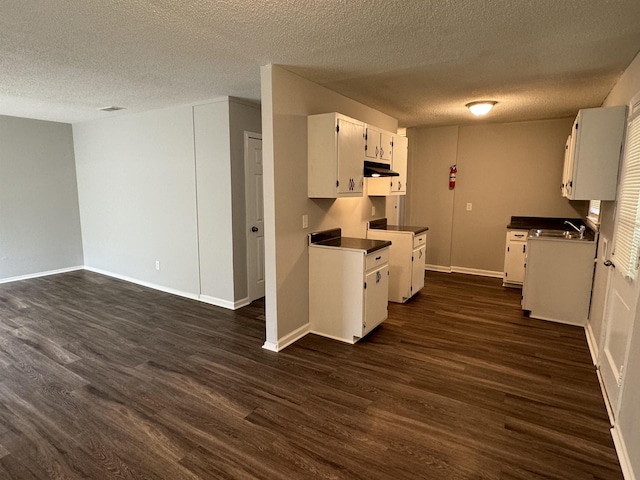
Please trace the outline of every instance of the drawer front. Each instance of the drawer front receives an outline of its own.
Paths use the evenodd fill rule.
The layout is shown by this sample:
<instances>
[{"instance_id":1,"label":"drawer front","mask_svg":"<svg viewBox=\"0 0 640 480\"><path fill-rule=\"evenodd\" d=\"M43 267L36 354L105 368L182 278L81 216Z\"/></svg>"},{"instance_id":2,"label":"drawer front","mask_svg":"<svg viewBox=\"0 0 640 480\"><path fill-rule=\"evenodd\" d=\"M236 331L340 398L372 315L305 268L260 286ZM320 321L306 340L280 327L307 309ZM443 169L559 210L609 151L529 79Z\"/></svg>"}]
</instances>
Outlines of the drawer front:
<instances>
[{"instance_id":1,"label":"drawer front","mask_svg":"<svg viewBox=\"0 0 640 480\"><path fill-rule=\"evenodd\" d=\"M510 240L519 241L526 241L528 234L528 230L510 230L509 233L509 238Z\"/></svg>"},{"instance_id":2,"label":"drawer front","mask_svg":"<svg viewBox=\"0 0 640 480\"><path fill-rule=\"evenodd\" d=\"M413 245L413 249L417 248L426 244L426 233L422 233L422 234L415 236L414 235Z\"/></svg>"},{"instance_id":3,"label":"drawer front","mask_svg":"<svg viewBox=\"0 0 640 480\"><path fill-rule=\"evenodd\" d=\"M389 253L388 247L383 249L379 250L367 255L365 261L365 271L368 271L380 267L380 266L388 263Z\"/></svg>"}]
</instances>

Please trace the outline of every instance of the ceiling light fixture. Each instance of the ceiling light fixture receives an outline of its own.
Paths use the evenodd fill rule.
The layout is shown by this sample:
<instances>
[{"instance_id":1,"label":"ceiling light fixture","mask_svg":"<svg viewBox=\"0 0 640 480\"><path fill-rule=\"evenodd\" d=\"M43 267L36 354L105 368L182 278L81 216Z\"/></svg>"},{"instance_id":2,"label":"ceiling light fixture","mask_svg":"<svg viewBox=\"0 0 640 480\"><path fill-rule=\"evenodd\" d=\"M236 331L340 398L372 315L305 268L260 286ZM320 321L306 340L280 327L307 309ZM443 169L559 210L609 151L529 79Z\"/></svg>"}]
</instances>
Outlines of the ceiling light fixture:
<instances>
[{"instance_id":1,"label":"ceiling light fixture","mask_svg":"<svg viewBox=\"0 0 640 480\"><path fill-rule=\"evenodd\" d=\"M466 104L466 106L473 114L477 116L481 116L486 114L499 102L495 101L477 101Z\"/></svg>"}]
</instances>

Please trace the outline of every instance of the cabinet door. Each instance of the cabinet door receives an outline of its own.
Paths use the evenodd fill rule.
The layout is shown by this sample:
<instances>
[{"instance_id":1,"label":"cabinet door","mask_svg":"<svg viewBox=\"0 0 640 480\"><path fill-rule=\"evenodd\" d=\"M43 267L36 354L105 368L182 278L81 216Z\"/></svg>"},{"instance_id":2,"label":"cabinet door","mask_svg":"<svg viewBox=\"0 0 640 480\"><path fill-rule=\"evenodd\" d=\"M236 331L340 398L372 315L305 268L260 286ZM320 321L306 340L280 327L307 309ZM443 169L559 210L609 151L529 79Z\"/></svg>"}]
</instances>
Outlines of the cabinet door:
<instances>
[{"instance_id":1,"label":"cabinet door","mask_svg":"<svg viewBox=\"0 0 640 480\"><path fill-rule=\"evenodd\" d=\"M363 126L344 119L338 119L338 187L338 194L362 193L364 177L363 174L363 160L362 156L363 146Z\"/></svg>"},{"instance_id":2,"label":"cabinet door","mask_svg":"<svg viewBox=\"0 0 640 480\"><path fill-rule=\"evenodd\" d=\"M391 177L392 185L392 194L401 195L406 194L407 176L408 141L407 137L397 136L393 136L393 157L392 168L395 172L399 173L399 177Z\"/></svg>"},{"instance_id":3,"label":"cabinet door","mask_svg":"<svg viewBox=\"0 0 640 480\"><path fill-rule=\"evenodd\" d=\"M424 287L425 267L425 262L426 244L413 251L412 268L412 287L411 293L413 295L419 291Z\"/></svg>"},{"instance_id":4,"label":"cabinet door","mask_svg":"<svg viewBox=\"0 0 640 480\"><path fill-rule=\"evenodd\" d=\"M507 254L506 271L505 280L511 283L524 283L525 268L526 242L512 241L509 244Z\"/></svg>"},{"instance_id":5,"label":"cabinet door","mask_svg":"<svg viewBox=\"0 0 640 480\"><path fill-rule=\"evenodd\" d=\"M569 172L571 171L571 164L572 160L571 149L571 134L567 139L565 146L564 164L562 181L561 188L562 196L567 198L568 194L568 189L570 178Z\"/></svg>"},{"instance_id":6,"label":"cabinet door","mask_svg":"<svg viewBox=\"0 0 640 480\"><path fill-rule=\"evenodd\" d=\"M388 264L378 269L367 273L365 279L366 284L365 293L365 308L362 337L369 332L387 318L388 314L389 269Z\"/></svg>"},{"instance_id":7,"label":"cabinet door","mask_svg":"<svg viewBox=\"0 0 640 480\"><path fill-rule=\"evenodd\" d=\"M381 132L380 137L380 160L388 162L392 162L393 146L393 135L385 132Z\"/></svg>"},{"instance_id":8,"label":"cabinet door","mask_svg":"<svg viewBox=\"0 0 640 480\"><path fill-rule=\"evenodd\" d=\"M367 126L365 134L365 156L370 159L376 160L380 160L380 147L381 131L371 126Z\"/></svg>"}]
</instances>

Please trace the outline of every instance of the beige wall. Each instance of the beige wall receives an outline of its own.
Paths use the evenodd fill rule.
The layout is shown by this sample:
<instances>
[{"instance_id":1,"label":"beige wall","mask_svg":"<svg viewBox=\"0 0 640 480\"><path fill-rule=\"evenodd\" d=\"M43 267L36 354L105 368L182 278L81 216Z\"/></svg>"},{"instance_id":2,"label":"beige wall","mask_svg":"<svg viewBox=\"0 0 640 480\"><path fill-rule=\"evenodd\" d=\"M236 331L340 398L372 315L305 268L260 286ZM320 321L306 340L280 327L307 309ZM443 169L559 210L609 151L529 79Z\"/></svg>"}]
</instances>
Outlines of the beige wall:
<instances>
[{"instance_id":1,"label":"beige wall","mask_svg":"<svg viewBox=\"0 0 640 480\"><path fill-rule=\"evenodd\" d=\"M630 354L626 365L625 382L622 392L620 413L616 423L616 428L628 454L630 467L633 471L635 478L640 478L640 318L640 301L637 308L632 335ZM601 265L605 256L599 255L596 270L593 293L594 303L591 310L589 323L595 341L600 343L603 339L601 335L604 330L604 309L608 275L610 271ZM603 106L628 105L631 99L640 92L640 53L625 71L605 100ZM615 202L603 202L601 214L601 230L599 252L603 251L604 242L608 242L610 250L615 226ZM596 346L601 349L601 344Z\"/></svg>"},{"instance_id":2,"label":"beige wall","mask_svg":"<svg viewBox=\"0 0 640 480\"><path fill-rule=\"evenodd\" d=\"M571 129L572 118L553 120L438 128L418 128L409 130L411 173L409 188L409 218L412 223L424 224L429 227L430 244L434 251L427 253L427 263L441 268L499 275L503 271L505 234L511 216L539 216L580 217L586 213L586 202L570 202L561 196L560 191L564 154L564 146ZM457 183L454 192L448 190L448 166L457 164ZM466 211L466 203L472 203L472 211ZM447 263L447 247L450 247L450 261Z\"/></svg>"},{"instance_id":3,"label":"beige wall","mask_svg":"<svg viewBox=\"0 0 640 480\"><path fill-rule=\"evenodd\" d=\"M338 227L343 228L343 235L362 237L366 236L366 222L372 218L371 207L375 205L378 218L385 214L385 201L383 197L371 197L336 199L307 199L307 115L335 111L391 131L397 130L397 120L293 74L278 66L262 67L263 156L264 161L265 233L267 339L265 347L279 349L308 325L308 257L307 234L314 231ZM302 229L302 214L309 214L309 229Z\"/></svg>"}]
</instances>

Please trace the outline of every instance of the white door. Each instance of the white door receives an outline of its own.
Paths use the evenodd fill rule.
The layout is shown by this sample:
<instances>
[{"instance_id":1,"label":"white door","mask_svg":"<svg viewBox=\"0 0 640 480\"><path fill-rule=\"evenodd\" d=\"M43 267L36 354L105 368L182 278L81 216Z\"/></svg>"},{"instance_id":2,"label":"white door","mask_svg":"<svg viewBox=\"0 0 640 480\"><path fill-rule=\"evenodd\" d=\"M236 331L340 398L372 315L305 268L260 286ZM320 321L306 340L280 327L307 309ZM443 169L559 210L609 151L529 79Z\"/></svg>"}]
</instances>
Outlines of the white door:
<instances>
[{"instance_id":1,"label":"white door","mask_svg":"<svg viewBox=\"0 0 640 480\"><path fill-rule=\"evenodd\" d=\"M639 205L640 201L640 102L634 103L628 122L620 184L617 197L614 240L612 258L613 262L607 261L603 264L613 268L606 295L604 341L598 357L598 362L606 392L614 417L619 413L621 395L624 384L625 369L628 359L632 332L640 288L640 282L638 268L638 251L637 247L640 237Z\"/></svg>"},{"instance_id":2,"label":"white door","mask_svg":"<svg viewBox=\"0 0 640 480\"><path fill-rule=\"evenodd\" d=\"M245 132L245 187L247 242L247 263L248 293L250 301L263 297L265 293L264 241L263 194L262 140L260 134Z\"/></svg>"},{"instance_id":3,"label":"white door","mask_svg":"<svg viewBox=\"0 0 640 480\"><path fill-rule=\"evenodd\" d=\"M633 280L626 278L614 269L607 294L607 302L605 312L605 326L604 341L598 361L607 396L613 413L616 418L619 411L619 402L624 379L624 372L629 352L632 328L635 316L640 283L637 278Z\"/></svg>"}]
</instances>

